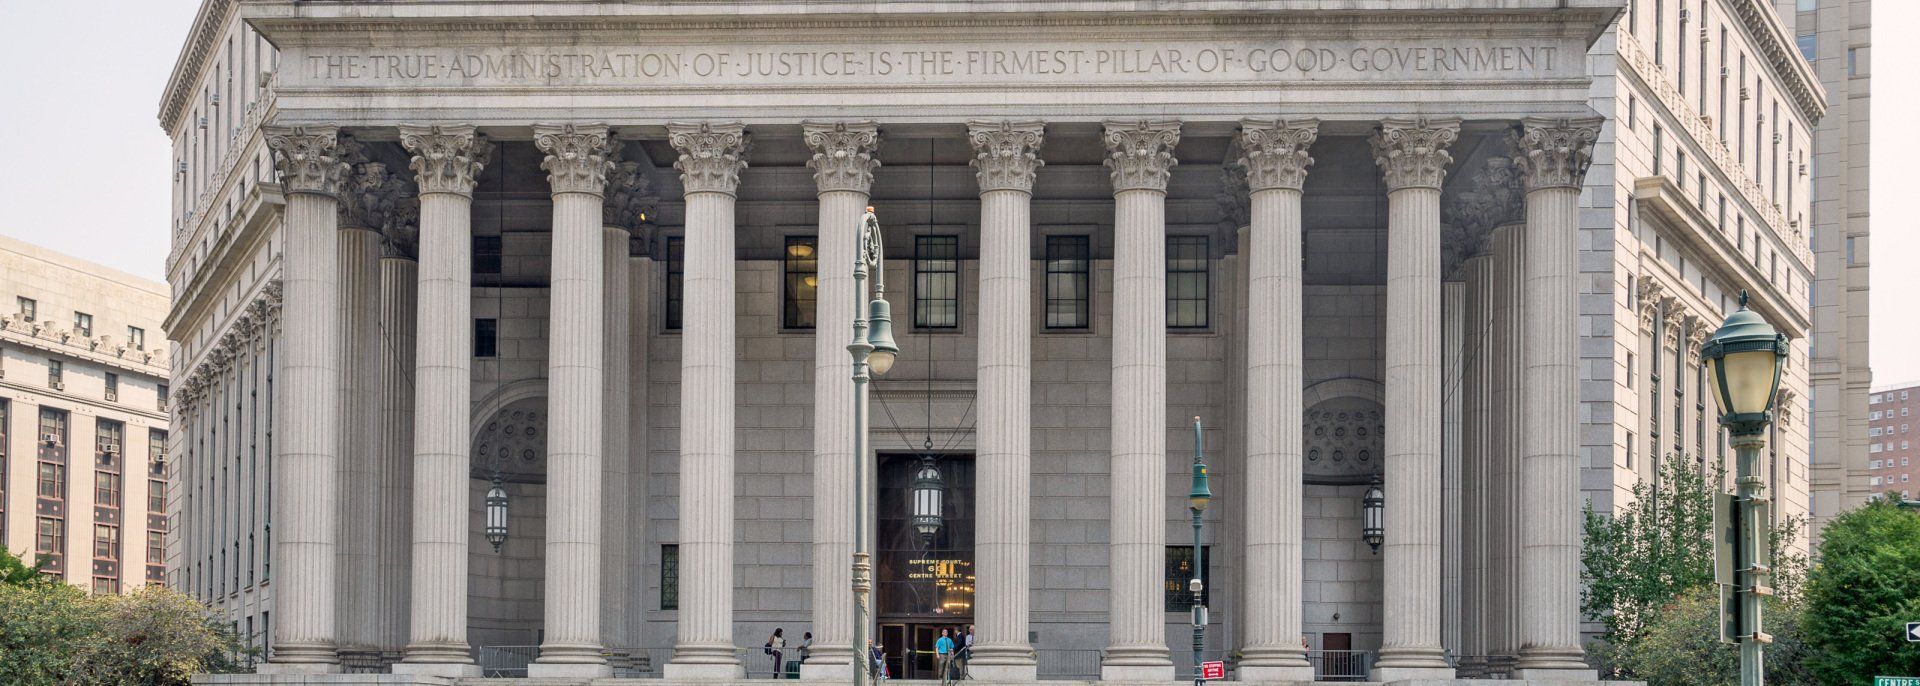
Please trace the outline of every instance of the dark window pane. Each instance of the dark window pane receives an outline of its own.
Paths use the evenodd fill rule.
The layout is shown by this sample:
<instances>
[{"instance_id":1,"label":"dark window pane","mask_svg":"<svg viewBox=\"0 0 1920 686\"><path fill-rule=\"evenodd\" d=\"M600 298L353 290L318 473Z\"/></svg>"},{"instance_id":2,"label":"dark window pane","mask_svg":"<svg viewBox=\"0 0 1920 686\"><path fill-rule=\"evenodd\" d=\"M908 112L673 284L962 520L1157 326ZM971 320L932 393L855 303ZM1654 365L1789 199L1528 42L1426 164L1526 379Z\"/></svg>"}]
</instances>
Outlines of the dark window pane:
<instances>
[{"instance_id":1,"label":"dark window pane","mask_svg":"<svg viewBox=\"0 0 1920 686\"><path fill-rule=\"evenodd\" d=\"M666 260L666 275L664 329L669 330L678 330L682 329L684 293L684 237L668 237L665 242Z\"/></svg>"},{"instance_id":2,"label":"dark window pane","mask_svg":"<svg viewBox=\"0 0 1920 686\"><path fill-rule=\"evenodd\" d=\"M1204 236L1169 236L1166 243L1167 282L1167 327L1172 328L1204 328L1209 326L1210 305L1209 238Z\"/></svg>"},{"instance_id":3,"label":"dark window pane","mask_svg":"<svg viewBox=\"0 0 1920 686\"><path fill-rule=\"evenodd\" d=\"M813 237L797 237L791 236L786 238L784 254L783 327L793 329L813 329L816 325L818 270L817 240Z\"/></svg>"},{"instance_id":4,"label":"dark window pane","mask_svg":"<svg viewBox=\"0 0 1920 686\"><path fill-rule=\"evenodd\" d=\"M920 236L915 238L915 263L914 326L921 328L954 328L958 326L959 300L959 242L957 236Z\"/></svg>"},{"instance_id":5,"label":"dark window pane","mask_svg":"<svg viewBox=\"0 0 1920 686\"><path fill-rule=\"evenodd\" d=\"M1194 605L1194 597L1189 585L1193 575L1193 546L1168 546L1166 550L1165 587L1165 612L1188 612ZM1213 552L1209 546L1203 546L1200 574L1203 585L1201 600L1203 604L1207 602L1212 588L1210 574Z\"/></svg>"},{"instance_id":6,"label":"dark window pane","mask_svg":"<svg viewBox=\"0 0 1920 686\"><path fill-rule=\"evenodd\" d=\"M660 610L675 610L678 606L678 544L666 544L661 547Z\"/></svg>"},{"instance_id":7,"label":"dark window pane","mask_svg":"<svg viewBox=\"0 0 1920 686\"><path fill-rule=\"evenodd\" d=\"M472 241L472 272L478 274L502 274L502 257L503 245L502 238L498 236L473 236Z\"/></svg>"},{"instance_id":8,"label":"dark window pane","mask_svg":"<svg viewBox=\"0 0 1920 686\"><path fill-rule=\"evenodd\" d=\"M497 319L476 319L474 326L474 358L492 358L497 356Z\"/></svg>"}]
</instances>

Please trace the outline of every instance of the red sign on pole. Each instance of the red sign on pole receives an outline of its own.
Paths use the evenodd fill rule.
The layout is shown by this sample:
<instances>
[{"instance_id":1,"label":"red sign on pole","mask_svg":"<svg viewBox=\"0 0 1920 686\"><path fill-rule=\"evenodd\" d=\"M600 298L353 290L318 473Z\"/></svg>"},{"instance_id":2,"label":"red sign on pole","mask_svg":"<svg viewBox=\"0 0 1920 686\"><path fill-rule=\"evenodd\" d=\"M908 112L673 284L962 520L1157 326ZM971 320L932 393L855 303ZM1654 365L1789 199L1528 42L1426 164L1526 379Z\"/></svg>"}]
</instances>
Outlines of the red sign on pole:
<instances>
[{"instance_id":1,"label":"red sign on pole","mask_svg":"<svg viewBox=\"0 0 1920 686\"><path fill-rule=\"evenodd\" d=\"M1224 663L1220 661L1202 662L1202 678L1208 680L1223 680L1225 677L1225 672Z\"/></svg>"}]
</instances>

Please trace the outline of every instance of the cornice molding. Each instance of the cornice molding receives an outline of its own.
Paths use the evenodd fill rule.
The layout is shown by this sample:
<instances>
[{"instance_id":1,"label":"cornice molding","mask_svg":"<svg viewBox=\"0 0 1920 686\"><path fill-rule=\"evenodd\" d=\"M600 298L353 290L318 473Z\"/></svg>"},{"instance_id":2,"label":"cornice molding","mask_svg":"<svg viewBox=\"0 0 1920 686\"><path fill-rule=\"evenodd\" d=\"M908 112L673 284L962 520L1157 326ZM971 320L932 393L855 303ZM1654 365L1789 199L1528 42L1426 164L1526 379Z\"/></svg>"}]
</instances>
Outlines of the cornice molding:
<instances>
[{"instance_id":1,"label":"cornice molding","mask_svg":"<svg viewBox=\"0 0 1920 686\"><path fill-rule=\"evenodd\" d=\"M142 350L136 349L110 335L85 336L70 328L55 328L45 321L27 322L17 314L0 315L0 333L6 334L3 340L23 344L48 353L56 354L163 378L167 378L169 360L166 348L156 346Z\"/></svg>"},{"instance_id":2,"label":"cornice molding","mask_svg":"<svg viewBox=\"0 0 1920 686\"><path fill-rule=\"evenodd\" d=\"M1824 116L1827 106L1825 90L1776 16L1774 8L1762 4L1760 0L1729 0L1780 80L1785 84L1794 101L1814 125Z\"/></svg>"},{"instance_id":3,"label":"cornice molding","mask_svg":"<svg viewBox=\"0 0 1920 686\"><path fill-rule=\"evenodd\" d=\"M175 377L177 382L171 390L170 406L182 415L191 413L210 385L230 368L233 360L256 347L266 334L279 326L283 293L282 282L277 278L267 282L228 327L219 340L200 356L200 360L187 370Z\"/></svg>"},{"instance_id":4,"label":"cornice molding","mask_svg":"<svg viewBox=\"0 0 1920 686\"><path fill-rule=\"evenodd\" d=\"M192 84L198 80L208 55L212 52L215 41L237 2L233 0L204 0L176 62L161 100L158 118L163 129L170 137L186 107L187 100L194 91Z\"/></svg>"}]
</instances>

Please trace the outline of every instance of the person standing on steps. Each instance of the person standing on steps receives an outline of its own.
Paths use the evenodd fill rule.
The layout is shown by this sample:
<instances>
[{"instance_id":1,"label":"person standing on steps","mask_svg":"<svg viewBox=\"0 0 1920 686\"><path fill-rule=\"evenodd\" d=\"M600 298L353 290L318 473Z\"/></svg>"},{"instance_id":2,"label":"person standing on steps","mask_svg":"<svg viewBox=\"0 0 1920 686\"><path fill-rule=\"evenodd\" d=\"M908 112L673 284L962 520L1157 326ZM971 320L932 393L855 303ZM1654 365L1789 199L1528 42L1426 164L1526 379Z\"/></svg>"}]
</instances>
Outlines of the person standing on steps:
<instances>
[{"instance_id":1,"label":"person standing on steps","mask_svg":"<svg viewBox=\"0 0 1920 686\"><path fill-rule=\"evenodd\" d=\"M936 661L936 671L940 676L940 680L944 683L950 680L950 670L956 645L951 635L953 630L949 628L942 628L940 636L935 643Z\"/></svg>"},{"instance_id":2,"label":"person standing on steps","mask_svg":"<svg viewBox=\"0 0 1920 686\"><path fill-rule=\"evenodd\" d=\"M771 656L773 677L777 679L781 677L782 661L785 645L785 641L782 628L777 627L765 644L765 652Z\"/></svg>"}]
</instances>

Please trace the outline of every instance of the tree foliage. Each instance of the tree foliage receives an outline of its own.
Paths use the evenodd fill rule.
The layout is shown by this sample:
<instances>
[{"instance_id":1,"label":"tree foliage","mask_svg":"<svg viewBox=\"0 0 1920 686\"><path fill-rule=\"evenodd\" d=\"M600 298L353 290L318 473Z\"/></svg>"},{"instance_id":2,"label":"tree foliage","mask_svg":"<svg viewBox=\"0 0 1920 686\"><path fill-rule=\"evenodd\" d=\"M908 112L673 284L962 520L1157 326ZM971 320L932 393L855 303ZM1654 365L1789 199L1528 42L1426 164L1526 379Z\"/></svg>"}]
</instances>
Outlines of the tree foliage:
<instances>
[{"instance_id":1,"label":"tree foliage","mask_svg":"<svg viewBox=\"0 0 1920 686\"><path fill-rule=\"evenodd\" d=\"M1614 675L1627 675L1652 685L1733 686L1739 684L1739 654L1737 647L1718 642L1719 592L1711 585L1692 588L1651 614L1640 636L1630 644L1603 643L1595 646L1595 655ZM1798 597L1769 598L1765 606L1766 628L1776 639L1765 651L1766 680L1772 686L1796 686L1814 683L1807 669L1807 648L1801 625L1803 614Z\"/></svg>"},{"instance_id":2,"label":"tree foliage","mask_svg":"<svg viewBox=\"0 0 1920 686\"><path fill-rule=\"evenodd\" d=\"M193 673L229 671L241 650L236 636L212 612L189 597L163 587L149 586L127 595L90 595L68 584L38 582L0 585L0 683L21 685L104 686L134 685L185 686Z\"/></svg>"},{"instance_id":3,"label":"tree foliage","mask_svg":"<svg viewBox=\"0 0 1920 686\"><path fill-rule=\"evenodd\" d=\"M15 586L28 586L53 582L41 572L48 561L45 556L40 556L34 565L29 566L3 547L0 547L0 585Z\"/></svg>"},{"instance_id":4,"label":"tree foliage","mask_svg":"<svg viewBox=\"0 0 1920 686\"><path fill-rule=\"evenodd\" d=\"M1808 638L1814 650L1807 664L1820 683L1834 686L1871 683L1874 675L1905 676L1920 675L1920 650L1905 641L1905 622L1920 621L1920 513L1885 502L1875 502L1837 516L1823 530L1816 564L1808 573L1806 592Z\"/></svg>"}]
</instances>

